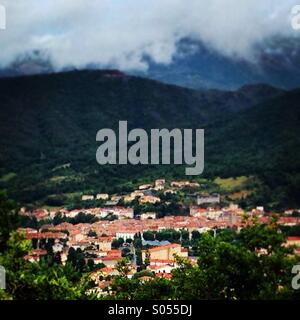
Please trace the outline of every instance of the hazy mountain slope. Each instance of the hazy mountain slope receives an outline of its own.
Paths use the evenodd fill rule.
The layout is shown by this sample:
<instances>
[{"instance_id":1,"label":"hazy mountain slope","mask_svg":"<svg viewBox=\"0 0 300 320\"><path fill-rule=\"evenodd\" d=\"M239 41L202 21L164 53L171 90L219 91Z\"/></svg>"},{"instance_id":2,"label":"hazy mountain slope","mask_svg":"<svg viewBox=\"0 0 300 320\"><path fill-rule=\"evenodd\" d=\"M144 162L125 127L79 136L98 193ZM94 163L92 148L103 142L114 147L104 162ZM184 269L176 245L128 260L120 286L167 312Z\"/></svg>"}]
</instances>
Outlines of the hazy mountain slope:
<instances>
[{"instance_id":1,"label":"hazy mountain slope","mask_svg":"<svg viewBox=\"0 0 300 320\"><path fill-rule=\"evenodd\" d=\"M247 60L236 57L232 57L224 56L218 52L211 49L200 42L189 39L185 39L179 42L177 52L173 59L172 63L168 65L161 65L155 63L149 59L149 70L143 75L163 82L170 83L196 89L201 88L216 88L226 90L231 89L235 90L240 87L247 84L267 83L274 86L289 89L300 87L300 43L299 38L284 38L278 37L269 39L263 46L256 48L256 56L251 60Z\"/></svg>"},{"instance_id":2,"label":"hazy mountain slope","mask_svg":"<svg viewBox=\"0 0 300 320\"><path fill-rule=\"evenodd\" d=\"M161 82L177 85L194 89L207 89L236 90L244 85L264 83L289 90L295 88L300 87L300 46L299 35L292 37L272 37L268 39L262 44L258 44L254 50L253 57L247 59L236 56L227 56L213 49L201 42L188 38L183 39L179 41L171 63L167 64L157 64L148 56L143 57L144 62L150 67L144 72L133 70L129 71L133 74L157 80ZM0 77L11 76L17 76L37 74L45 74L53 72L56 68L46 51L33 50L17 57L12 64L0 70ZM103 68L114 68L117 66L111 65L100 65L92 62L83 67L86 69L95 70ZM64 67L62 71L68 71L77 69L73 66L69 65Z\"/></svg>"}]
</instances>

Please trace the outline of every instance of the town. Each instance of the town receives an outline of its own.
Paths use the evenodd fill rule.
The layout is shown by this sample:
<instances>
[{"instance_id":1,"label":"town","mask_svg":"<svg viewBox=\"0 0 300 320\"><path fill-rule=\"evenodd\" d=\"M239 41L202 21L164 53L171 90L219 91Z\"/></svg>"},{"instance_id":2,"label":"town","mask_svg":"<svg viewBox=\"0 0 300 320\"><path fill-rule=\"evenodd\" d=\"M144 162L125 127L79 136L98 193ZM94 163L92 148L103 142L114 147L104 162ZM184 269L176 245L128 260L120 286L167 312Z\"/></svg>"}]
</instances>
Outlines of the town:
<instances>
[{"instance_id":1,"label":"town","mask_svg":"<svg viewBox=\"0 0 300 320\"><path fill-rule=\"evenodd\" d=\"M23 224L21 230L32 243L32 250L25 258L31 262L38 261L49 253L58 261L64 265L69 261L77 263L82 270L87 268L96 286L94 290L100 296L105 296L111 291L110 287L113 278L121 273L119 266L123 263L127 271L122 275L131 279L137 273L143 271L142 280L146 281L153 275L167 279L172 278L172 271L178 267L177 258L188 259L192 265L197 263L196 243L204 232L210 232L215 236L220 230L233 229L238 231L251 222L250 218L254 218L260 223L265 224L272 218L272 213L266 212L263 206L258 206L249 211L244 210L237 204L224 202L221 194L191 193L192 189L198 190L202 188L199 183L187 180L166 182L166 179L158 179L151 183L141 185L131 193L123 195L100 193L95 195L91 194L82 194L81 198L82 208L70 209L62 208L54 210L47 208L40 208L29 210L22 208L19 213L23 220ZM178 214L161 214L155 211L155 204L170 204L172 197L179 193L184 194L183 190L189 190L185 196L191 199L187 208L183 209L178 207ZM292 209L278 214L278 224L284 227L292 227L300 224L300 209ZM295 254L300 255L300 236L288 236L286 246L295 246ZM102 206L85 208L84 204L96 199L102 202ZM143 210L136 210L137 206Z\"/></svg>"}]
</instances>

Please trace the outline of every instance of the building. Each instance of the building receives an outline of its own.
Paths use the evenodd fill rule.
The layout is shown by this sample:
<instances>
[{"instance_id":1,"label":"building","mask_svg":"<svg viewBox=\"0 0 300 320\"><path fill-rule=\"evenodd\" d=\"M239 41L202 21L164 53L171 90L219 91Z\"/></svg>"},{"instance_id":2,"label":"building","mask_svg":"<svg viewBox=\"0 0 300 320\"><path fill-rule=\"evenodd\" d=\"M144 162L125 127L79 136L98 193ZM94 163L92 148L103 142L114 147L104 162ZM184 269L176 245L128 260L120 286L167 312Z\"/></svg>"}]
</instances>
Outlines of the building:
<instances>
[{"instance_id":1,"label":"building","mask_svg":"<svg viewBox=\"0 0 300 320\"><path fill-rule=\"evenodd\" d=\"M206 194L202 194L197 196L197 205L208 204L216 204L220 203L220 195L218 194L211 194L213 195Z\"/></svg>"},{"instance_id":2,"label":"building","mask_svg":"<svg viewBox=\"0 0 300 320\"><path fill-rule=\"evenodd\" d=\"M120 209L118 213L118 216L122 218L133 219L134 217L134 209L130 207L125 208L123 207L119 207Z\"/></svg>"},{"instance_id":3,"label":"building","mask_svg":"<svg viewBox=\"0 0 300 320\"><path fill-rule=\"evenodd\" d=\"M55 243L52 247L53 253L58 253L62 252L63 248L63 244L61 244L61 242L57 239L56 238Z\"/></svg>"},{"instance_id":4,"label":"building","mask_svg":"<svg viewBox=\"0 0 300 320\"><path fill-rule=\"evenodd\" d=\"M207 212L206 218L213 220L217 220L223 215L223 211L222 210L218 210L211 208L209 208Z\"/></svg>"},{"instance_id":5,"label":"building","mask_svg":"<svg viewBox=\"0 0 300 320\"><path fill-rule=\"evenodd\" d=\"M100 193L96 195L96 199L99 200L108 200L109 199L109 195L105 193Z\"/></svg>"},{"instance_id":6,"label":"building","mask_svg":"<svg viewBox=\"0 0 300 320\"><path fill-rule=\"evenodd\" d=\"M165 179L159 179L155 180L155 190L163 190L165 186Z\"/></svg>"},{"instance_id":7,"label":"building","mask_svg":"<svg viewBox=\"0 0 300 320\"><path fill-rule=\"evenodd\" d=\"M133 219L134 215L134 211L133 208L129 207L113 206L111 207L97 208L97 210L96 215L101 218L106 218L113 215L118 217L120 219Z\"/></svg>"},{"instance_id":8,"label":"building","mask_svg":"<svg viewBox=\"0 0 300 320\"><path fill-rule=\"evenodd\" d=\"M177 194L177 191L170 189L168 189L164 191L164 195L171 194Z\"/></svg>"},{"instance_id":9,"label":"building","mask_svg":"<svg viewBox=\"0 0 300 320\"><path fill-rule=\"evenodd\" d=\"M156 213L154 212L145 212L147 213L142 213L140 217L142 221L143 220L152 219L156 219Z\"/></svg>"},{"instance_id":10,"label":"building","mask_svg":"<svg viewBox=\"0 0 300 320\"><path fill-rule=\"evenodd\" d=\"M124 239L125 242L127 239L131 239L134 240L134 237L136 233L136 231L132 230L125 230L123 231L118 231L116 234L116 238L120 238Z\"/></svg>"},{"instance_id":11,"label":"building","mask_svg":"<svg viewBox=\"0 0 300 320\"><path fill-rule=\"evenodd\" d=\"M200 184L196 182L190 182L188 186L191 188L199 188L200 186Z\"/></svg>"},{"instance_id":12,"label":"building","mask_svg":"<svg viewBox=\"0 0 300 320\"><path fill-rule=\"evenodd\" d=\"M73 234L72 235L71 239L76 242L78 241L82 241L85 237L84 234L83 234L79 231L75 230L77 231Z\"/></svg>"},{"instance_id":13,"label":"building","mask_svg":"<svg viewBox=\"0 0 300 320\"><path fill-rule=\"evenodd\" d=\"M34 249L36 250L31 250L24 258L30 262L38 262L40 261L40 257L45 256L47 255L47 251L42 249Z\"/></svg>"},{"instance_id":14,"label":"building","mask_svg":"<svg viewBox=\"0 0 300 320\"><path fill-rule=\"evenodd\" d=\"M141 185L139 186L139 190L146 190L152 188L152 184L143 184L145 185Z\"/></svg>"},{"instance_id":15,"label":"building","mask_svg":"<svg viewBox=\"0 0 300 320\"><path fill-rule=\"evenodd\" d=\"M287 238L287 246L293 246L300 247L300 237L295 236L291 236Z\"/></svg>"},{"instance_id":16,"label":"building","mask_svg":"<svg viewBox=\"0 0 300 320\"><path fill-rule=\"evenodd\" d=\"M102 263L103 263L108 267L114 267L118 262L121 258L121 250L112 250L108 252L107 256L101 258Z\"/></svg>"},{"instance_id":17,"label":"building","mask_svg":"<svg viewBox=\"0 0 300 320\"><path fill-rule=\"evenodd\" d=\"M161 201L159 197L148 195L146 196L144 196L139 199L139 202L140 204L151 203L153 204L158 203Z\"/></svg>"},{"instance_id":18,"label":"building","mask_svg":"<svg viewBox=\"0 0 300 320\"><path fill-rule=\"evenodd\" d=\"M171 273L174 268L175 270L174 262L172 261L168 263L158 264L155 263L155 261L151 263L150 266L147 267L147 269L155 273L156 274L160 274L164 273L169 274Z\"/></svg>"},{"instance_id":19,"label":"building","mask_svg":"<svg viewBox=\"0 0 300 320\"><path fill-rule=\"evenodd\" d=\"M145 194L141 191L137 191L137 190L133 192L132 192L128 195L124 196L124 202L130 202L134 200L138 197L143 197L144 195Z\"/></svg>"},{"instance_id":20,"label":"building","mask_svg":"<svg viewBox=\"0 0 300 320\"><path fill-rule=\"evenodd\" d=\"M70 249L71 247L75 249L75 250L80 249L83 251L92 245L91 244L90 242L86 240L81 240L83 241L76 241L78 242L73 241L69 241L68 240L67 245Z\"/></svg>"},{"instance_id":21,"label":"building","mask_svg":"<svg viewBox=\"0 0 300 320\"><path fill-rule=\"evenodd\" d=\"M112 196L111 197L111 201L115 201L120 202L118 201L122 200L122 196L118 195L114 195Z\"/></svg>"},{"instance_id":22,"label":"building","mask_svg":"<svg viewBox=\"0 0 300 320\"><path fill-rule=\"evenodd\" d=\"M125 203L127 203L131 202L136 198L130 195L126 195L126 197L125 195L123 199Z\"/></svg>"},{"instance_id":23,"label":"building","mask_svg":"<svg viewBox=\"0 0 300 320\"><path fill-rule=\"evenodd\" d=\"M98 280L100 276L106 277L109 276L115 276L119 275L119 273L116 269L109 267L105 267L93 273L92 277L93 280L97 280L98 277ZM93 278L94 275L95 278Z\"/></svg>"},{"instance_id":24,"label":"building","mask_svg":"<svg viewBox=\"0 0 300 320\"><path fill-rule=\"evenodd\" d=\"M219 219L223 214L223 211L221 210L217 210L213 208L204 208L196 206L191 206L190 209L190 215L193 217L199 217L206 218L210 219L215 220Z\"/></svg>"},{"instance_id":25,"label":"building","mask_svg":"<svg viewBox=\"0 0 300 320\"><path fill-rule=\"evenodd\" d=\"M99 250L102 251L111 251L112 249L111 245L112 243L112 237L100 237L99 240L98 244L99 246Z\"/></svg>"},{"instance_id":26,"label":"building","mask_svg":"<svg viewBox=\"0 0 300 320\"><path fill-rule=\"evenodd\" d=\"M27 233L26 236L27 240L38 239L57 239L61 240L69 238L67 237L69 236L65 233L61 232L39 232L35 233Z\"/></svg>"},{"instance_id":27,"label":"building","mask_svg":"<svg viewBox=\"0 0 300 320\"><path fill-rule=\"evenodd\" d=\"M65 212L64 216L65 214L65 217L72 218L76 217L81 211L82 213L82 210L71 210L73 211Z\"/></svg>"},{"instance_id":28,"label":"building","mask_svg":"<svg viewBox=\"0 0 300 320\"><path fill-rule=\"evenodd\" d=\"M114 206L118 205L119 201L115 200L109 200L105 202L105 206Z\"/></svg>"},{"instance_id":29,"label":"building","mask_svg":"<svg viewBox=\"0 0 300 320\"><path fill-rule=\"evenodd\" d=\"M195 182L192 182L185 180L181 181L172 181L171 183L171 187L179 188L188 187L194 188L199 187L200 187L199 183Z\"/></svg>"},{"instance_id":30,"label":"building","mask_svg":"<svg viewBox=\"0 0 300 320\"><path fill-rule=\"evenodd\" d=\"M188 181L183 180L185 181L172 181L171 183L171 187L181 188L189 185L191 183Z\"/></svg>"},{"instance_id":31,"label":"building","mask_svg":"<svg viewBox=\"0 0 300 320\"><path fill-rule=\"evenodd\" d=\"M83 195L81 199L83 201L85 201L94 200L94 196L92 195Z\"/></svg>"},{"instance_id":32,"label":"building","mask_svg":"<svg viewBox=\"0 0 300 320\"><path fill-rule=\"evenodd\" d=\"M39 221L46 219L50 216L50 214L48 210L44 209L37 209L33 211L32 216L33 216Z\"/></svg>"},{"instance_id":33,"label":"building","mask_svg":"<svg viewBox=\"0 0 300 320\"><path fill-rule=\"evenodd\" d=\"M134 215L134 211L133 208L129 207L113 207L111 210L114 215L118 216L119 219L133 219Z\"/></svg>"},{"instance_id":34,"label":"building","mask_svg":"<svg viewBox=\"0 0 300 320\"><path fill-rule=\"evenodd\" d=\"M154 260L165 260L170 262L171 261L175 261L174 255L177 255L181 257L186 257L188 256L188 252L178 244L172 243L174 244L170 244L156 247L148 249L149 250L142 250L142 256L143 262L145 259L147 254L150 254L150 262Z\"/></svg>"},{"instance_id":35,"label":"building","mask_svg":"<svg viewBox=\"0 0 300 320\"><path fill-rule=\"evenodd\" d=\"M208 209L207 211L207 209L196 206L190 206L190 215L194 217L206 217Z\"/></svg>"},{"instance_id":36,"label":"building","mask_svg":"<svg viewBox=\"0 0 300 320\"><path fill-rule=\"evenodd\" d=\"M106 257L102 257L101 260L102 263L109 267L115 267L120 259L120 258L113 256L104 256Z\"/></svg>"}]
</instances>

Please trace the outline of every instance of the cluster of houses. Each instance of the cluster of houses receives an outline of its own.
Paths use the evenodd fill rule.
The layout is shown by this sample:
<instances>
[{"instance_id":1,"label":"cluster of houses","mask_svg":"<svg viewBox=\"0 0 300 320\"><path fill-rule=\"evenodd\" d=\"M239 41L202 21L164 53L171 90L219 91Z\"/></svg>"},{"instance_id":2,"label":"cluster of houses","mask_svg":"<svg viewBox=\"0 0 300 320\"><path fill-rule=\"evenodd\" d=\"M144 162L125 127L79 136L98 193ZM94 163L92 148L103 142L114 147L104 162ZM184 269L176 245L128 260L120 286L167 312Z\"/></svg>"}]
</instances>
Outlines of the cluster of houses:
<instances>
[{"instance_id":1,"label":"cluster of houses","mask_svg":"<svg viewBox=\"0 0 300 320\"><path fill-rule=\"evenodd\" d=\"M100 219L105 219L114 216L118 219L134 219L134 210L130 207L114 206L108 207L98 207L86 209L80 209L68 210L64 208L56 210L41 209L37 209L30 212L26 212L23 207L20 212L20 215L34 217L39 221L51 219L58 215L68 218L75 218L78 214L82 213L88 215L92 215Z\"/></svg>"},{"instance_id":2,"label":"cluster of houses","mask_svg":"<svg viewBox=\"0 0 300 320\"><path fill-rule=\"evenodd\" d=\"M101 200L105 201L105 205L117 205L122 199L125 203L129 203L133 201L138 198L140 204L152 203L152 204L161 202L161 200L157 195L156 197L157 192L162 192L165 194L175 194L180 189L185 187L194 188L199 188L200 184L196 182L192 182L187 180L173 181L168 184L168 189L165 179L156 179L153 184L144 184L139 186L137 190L125 195L111 195L104 193L100 193L95 195L87 194L82 195L81 199L82 201Z\"/></svg>"},{"instance_id":3,"label":"cluster of houses","mask_svg":"<svg viewBox=\"0 0 300 320\"><path fill-rule=\"evenodd\" d=\"M221 202L219 195L202 195L197 198L196 205L190 205L190 214L186 216L168 216L158 219L155 212L143 212L139 217L135 217L133 208L118 205L72 210L62 209L53 211L45 209L38 209L27 213L24 208L20 210L20 215L35 216L39 221L46 220L47 224L43 225L39 230L28 228L21 229L29 240L35 241L35 248L25 257L30 261L37 261L48 252L41 244L50 241L54 252L59 254L62 264L66 263L70 248L81 249L87 259L93 259L95 266L100 263L102 267L91 274L97 285L97 289L102 294L104 289L109 287L111 277L118 274L116 266L122 257L122 251L126 246L133 255L127 277L132 277L137 271L136 257L133 242L137 235L144 241L144 233L148 231L157 232L168 229L179 231L185 230L191 239L194 231L201 233L211 230L223 229L230 227L238 230L242 228L245 222L243 218L245 213L239 206L233 204L226 207L210 206L206 207L202 206L203 203L214 204ZM170 278L172 270L177 267L175 256L185 257L195 264L197 258L189 256L188 249L183 247L181 243L176 243L153 241L148 248L142 251L142 261L148 260L147 269L155 275ZM154 185L150 184L142 185L132 193L124 197L134 198L139 197L139 201L154 203L160 199L148 192L152 190L167 191L164 178L155 181ZM73 224L65 222L57 225L51 224L51 220L58 214L72 218L76 217L80 213L91 214L102 219L94 223L85 223ZM287 212L279 220L279 224L290 226L300 224L300 219ZM188 187L194 188L200 186L196 183L185 181L172 181L170 191L175 192L177 188ZM246 214L258 217L258 221L265 223L269 218L265 213L263 207L258 207ZM295 252L300 254L300 237L289 237L286 245L296 245ZM99 194L95 197L107 201L121 200L105 194ZM122 244L118 247L113 246L113 242L117 239L123 239ZM81 200L88 200L89 194ZM107 219L114 215L117 219Z\"/></svg>"}]
</instances>

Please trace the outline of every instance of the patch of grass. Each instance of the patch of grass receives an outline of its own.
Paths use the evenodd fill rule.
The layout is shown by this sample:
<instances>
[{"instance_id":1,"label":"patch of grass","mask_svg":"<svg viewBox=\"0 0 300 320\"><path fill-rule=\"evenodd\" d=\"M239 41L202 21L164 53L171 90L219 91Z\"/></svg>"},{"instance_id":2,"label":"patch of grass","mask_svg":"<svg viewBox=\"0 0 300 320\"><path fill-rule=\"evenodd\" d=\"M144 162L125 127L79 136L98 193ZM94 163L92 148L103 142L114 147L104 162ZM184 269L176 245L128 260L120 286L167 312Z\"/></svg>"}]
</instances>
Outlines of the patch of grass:
<instances>
[{"instance_id":1,"label":"patch of grass","mask_svg":"<svg viewBox=\"0 0 300 320\"><path fill-rule=\"evenodd\" d=\"M67 163L56 167L51 170L53 171L62 170L63 169L67 169L71 167L71 163Z\"/></svg>"},{"instance_id":2,"label":"patch of grass","mask_svg":"<svg viewBox=\"0 0 300 320\"><path fill-rule=\"evenodd\" d=\"M240 190L242 191L232 193L230 196L230 199L234 201L235 200L240 200L244 198L246 198L252 194L253 192L254 191L246 190Z\"/></svg>"},{"instance_id":3,"label":"patch of grass","mask_svg":"<svg viewBox=\"0 0 300 320\"><path fill-rule=\"evenodd\" d=\"M45 206L41 206L41 208L51 211L55 211L56 210L58 211L64 207L62 206L55 206L43 205Z\"/></svg>"},{"instance_id":4,"label":"patch of grass","mask_svg":"<svg viewBox=\"0 0 300 320\"><path fill-rule=\"evenodd\" d=\"M62 195L69 199L71 199L75 197L81 197L82 193L83 192L73 192L69 193L65 193Z\"/></svg>"},{"instance_id":5,"label":"patch of grass","mask_svg":"<svg viewBox=\"0 0 300 320\"><path fill-rule=\"evenodd\" d=\"M8 173L4 175L0 178L0 182L7 182L11 180L16 176L17 176L17 174L13 172L9 172L11 173Z\"/></svg>"},{"instance_id":6,"label":"patch of grass","mask_svg":"<svg viewBox=\"0 0 300 320\"><path fill-rule=\"evenodd\" d=\"M242 189L249 180L251 178L244 176L239 176L241 177L231 178L226 178L224 179L219 177L214 180L214 184L215 183L220 186L220 188L226 191L230 192L235 190Z\"/></svg>"},{"instance_id":7,"label":"patch of grass","mask_svg":"<svg viewBox=\"0 0 300 320\"><path fill-rule=\"evenodd\" d=\"M49 182L56 183L60 183L65 181L66 180L70 181L79 182L84 180L84 178L80 176L70 175L66 175L68 176L54 176L49 179Z\"/></svg>"},{"instance_id":8,"label":"patch of grass","mask_svg":"<svg viewBox=\"0 0 300 320\"><path fill-rule=\"evenodd\" d=\"M49 179L51 183L52 182L59 182L57 183L61 182L67 178L66 176L54 176Z\"/></svg>"}]
</instances>

